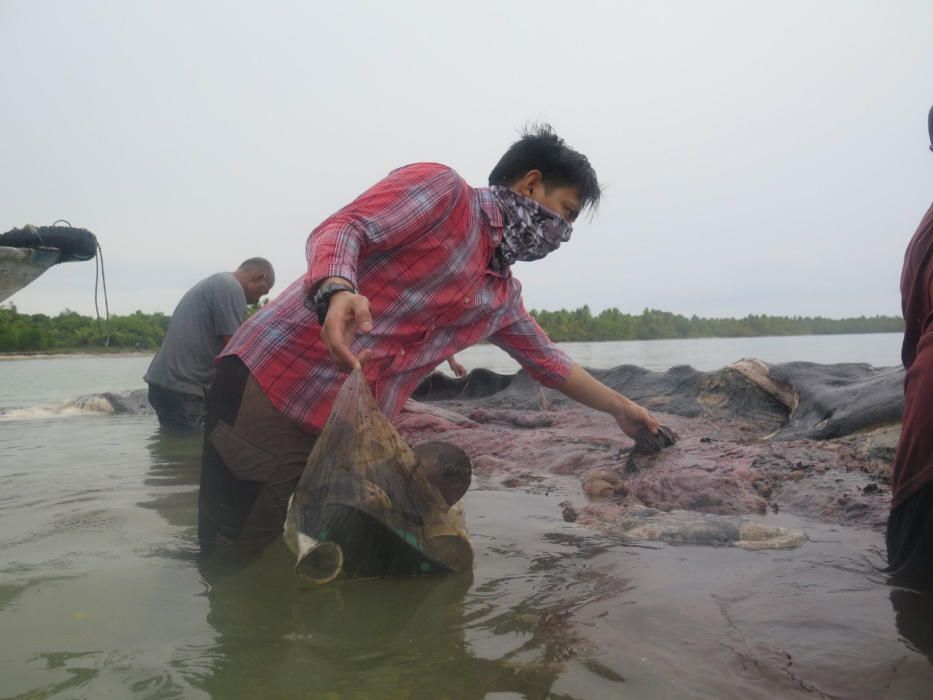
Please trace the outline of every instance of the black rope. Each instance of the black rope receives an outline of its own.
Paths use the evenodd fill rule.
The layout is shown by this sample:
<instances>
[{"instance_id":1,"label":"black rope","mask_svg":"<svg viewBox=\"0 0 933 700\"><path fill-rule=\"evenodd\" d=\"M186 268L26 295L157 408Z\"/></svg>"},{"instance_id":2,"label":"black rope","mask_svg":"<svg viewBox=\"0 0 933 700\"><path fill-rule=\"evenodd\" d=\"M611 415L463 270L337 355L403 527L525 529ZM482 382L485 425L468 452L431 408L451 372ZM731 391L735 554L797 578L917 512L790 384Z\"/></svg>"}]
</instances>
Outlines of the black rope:
<instances>
[{"instance_id":1,"label":"black rope","mask_svg":"<svg viewBox=\"0 0 933 700\"><path fill-rule=\"evenodd\" d=\"M105 310L106 336L104 339L104 346L109 346L111 333L109 307L109 302L107 290L102 247L95 237L96 248L95 257L95 273L94 302L97 325L99 335L103 336L104 332L102 326L99 305L99 288L102 287ZM53 227L63 224L69 228L74 228L68 220L60 219L52 223Z\"/></svg>"},{"instance_id":2,"label":"black rope","mask_svg":"<svg viewBox=\"0 0 933 700\"><path fill-rule=\"evenodd\" d=\"M109 346L111 331L110 325L109 304L104 266L104 262L102 248L99 242L97 242L97 251L95 255L95 278L94 301L98 330L99 334L103 335L99 305L98 301L99 295L99 282L103 292L103 297L105 308L107 333L103 343L105 347Z\"/></svg>"}]
</instances>

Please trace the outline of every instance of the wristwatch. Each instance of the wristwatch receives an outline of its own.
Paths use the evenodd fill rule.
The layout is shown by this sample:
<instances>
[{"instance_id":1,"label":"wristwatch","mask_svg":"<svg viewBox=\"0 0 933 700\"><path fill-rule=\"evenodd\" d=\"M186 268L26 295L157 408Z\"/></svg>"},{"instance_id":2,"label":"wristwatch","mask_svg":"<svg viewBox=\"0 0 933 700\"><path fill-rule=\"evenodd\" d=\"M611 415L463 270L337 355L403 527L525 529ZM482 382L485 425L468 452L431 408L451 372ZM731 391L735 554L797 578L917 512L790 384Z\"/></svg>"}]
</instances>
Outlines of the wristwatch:
<instances>
[{"instance_id":1,"label":"wristwatch","mask_svg":"<svg viewBox=\"0 0 933 700\"><path fill-rule=\"evenodd\" d=\"M334 283L323 285L313 294L313 307L320 325L323 326L329 306L331 297L336 293L346 291L356 295L356 290L351 284Z\"/></svg>"}]
</instances>

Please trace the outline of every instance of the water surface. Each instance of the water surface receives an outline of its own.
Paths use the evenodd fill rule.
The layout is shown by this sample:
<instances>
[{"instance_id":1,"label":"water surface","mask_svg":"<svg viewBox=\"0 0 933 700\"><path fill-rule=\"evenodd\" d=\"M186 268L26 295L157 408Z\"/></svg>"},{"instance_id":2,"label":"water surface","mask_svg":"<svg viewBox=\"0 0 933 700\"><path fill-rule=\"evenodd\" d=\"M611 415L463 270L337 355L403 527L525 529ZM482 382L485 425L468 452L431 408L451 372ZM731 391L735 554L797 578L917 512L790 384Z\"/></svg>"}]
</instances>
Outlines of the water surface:
<instances>
[{"instance_id":1,"label":"water surface","mask_svg":"<svg viewBox=\"0 0 933 700\"><path fill-rule=\"evenodd\" d=\"M558 343L576 361L586 367L606 369L623 364L632 364L656 371L662 371L674 366L688 364L701 371L715 370L743 358L757 358L769 363L804 361L828 364L844 362L860 362L880 367L899 365L902 333L880 333L825 336L773 336L746 338L711 338ZM472 347L459 354L458 359L469 368L481 366L501 372L514 372L519 365L497 347L486 344Z\"/></svg>"},{"instance_id":2,"label":"water surface","mask_svg":"<svg viewBox=\"0 0 933 700\"><path fill-rule=\"evenodd\" d=\"M43 407L87 392L140 387L147 357L62 358L0 362L0 406L8 415L0 430L0 698L738 698L851 697L928 698L933 684L932 600L890 587L876 570L884 552L881 534L771 514L773 524L804 528L812 540L797 550L752 552L729 548L625 544L560 520L558 503L568 494L538 495L504 489L494 480L475 482L466 502L477 558L473 574L442 579L357 581L314 589L294 576L286 549L278 544L251 563L199 561L195 539L199 441L163 436L151 416L60 415ZM857 355L867 347L858 342L849 359L895 365L897 343L889 344L890 362ZM720 365L751 353L735 346L723 349ZM606 348L578 348L596 356Z\"/></svg>"}]
</instances>

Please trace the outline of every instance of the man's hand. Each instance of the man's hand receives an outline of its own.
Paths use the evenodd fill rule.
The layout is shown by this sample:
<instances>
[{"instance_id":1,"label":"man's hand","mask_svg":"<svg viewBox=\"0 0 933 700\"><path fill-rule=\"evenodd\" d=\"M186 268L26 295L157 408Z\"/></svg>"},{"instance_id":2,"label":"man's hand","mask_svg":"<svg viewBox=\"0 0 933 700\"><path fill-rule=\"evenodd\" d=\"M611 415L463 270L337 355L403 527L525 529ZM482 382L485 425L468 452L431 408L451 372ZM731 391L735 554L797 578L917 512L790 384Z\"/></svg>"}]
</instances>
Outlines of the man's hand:
<instances>
[{"instance_id":1,"label":"man's hand","mask_svg":"<svg viewBox=\"0 0 933 700\"><path fill-rule=\"evenodd\" d=\"M660 422L648 411L634 402L626 400L622 410L614 415L615 420L626 435L637 440L646 432L650 435L655 435L661 426Z\"/></svg>"},{"instance_id":2,"label":"man's hand","mask_svg":"<svg viewBox=\"0 0 933 700\"><path fill-rule=\"evenodd\" d=\"M361 367L371 352L366 350L356 356L350 351L350 346L357 332L369 333L373 327L368 299L361 295L345 291L334 294L331 298L321 333L321 337L338 366L343 371L348 372Z\"/></svg>"},{"instance_id":3,"label":"man's hand","mask_svg":"<svg viewBox=\"0 0 933 700\"><path fill-rule=\"evenodd\" d=\"M642 445L649 451L655 451L671 444L677 439L673 432L663 427L659 421L648 411L634 402L596 380L578 364L574 363L569 376L564 385L558 388L567 396L587 406L612 415L625 434L636 440L636 444Z\"/></svg>"},{"instance_id":4,"label":"man's hand","mask_svg":"<svg viewBox=\"0 0 933 700\"><path fill-rule=\"evenodd\" d=\"M462 364L458 362L454 356L450 356L447 361L448 364L451 370L455 375L456 377L461 378L467 374L467 370Z\"/></svg>"}]
</instances>

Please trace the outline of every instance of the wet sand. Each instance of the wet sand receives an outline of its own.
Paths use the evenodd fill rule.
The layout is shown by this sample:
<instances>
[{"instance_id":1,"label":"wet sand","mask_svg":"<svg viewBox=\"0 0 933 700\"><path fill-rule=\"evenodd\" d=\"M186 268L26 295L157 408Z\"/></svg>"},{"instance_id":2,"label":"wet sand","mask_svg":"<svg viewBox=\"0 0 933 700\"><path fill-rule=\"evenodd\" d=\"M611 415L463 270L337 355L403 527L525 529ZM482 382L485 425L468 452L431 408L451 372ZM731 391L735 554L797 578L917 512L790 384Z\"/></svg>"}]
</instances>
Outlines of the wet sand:
<instances>
[{"instance_id":1,"label":"wet sand","mask_svg":"<svg viewBox=\"0 0 933 700\"><path fill-rule=\"evenodd\" d=\"M130 350L108 351L79 351L70 352L62 352L58 351L23 353L0 353L0 361L9 360L22 360L39 359L62 358L93 358L110 357L117 358L140 357L150 357L154 355L157 350L148 350L134 351Z\"/></svg>"}]
</instances>

